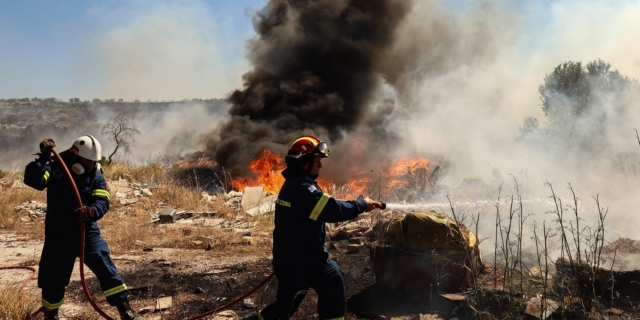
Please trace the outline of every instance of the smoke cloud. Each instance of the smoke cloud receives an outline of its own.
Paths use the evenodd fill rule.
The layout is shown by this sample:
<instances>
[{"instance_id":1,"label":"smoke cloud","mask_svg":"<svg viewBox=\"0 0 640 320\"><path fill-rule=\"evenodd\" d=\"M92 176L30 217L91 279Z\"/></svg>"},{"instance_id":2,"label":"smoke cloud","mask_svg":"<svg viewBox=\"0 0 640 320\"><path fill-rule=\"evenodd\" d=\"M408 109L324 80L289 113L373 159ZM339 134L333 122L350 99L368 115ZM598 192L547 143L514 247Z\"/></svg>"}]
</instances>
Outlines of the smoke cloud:
<instances>
[{"instance_id":1,"label":"smoke cloud","mask_svg":"<svg viewBox=\"0 0 640 320\"><path fill-rule=\"evenodd\" d=\"M253 18L258 37L250 41L248 47L253 69L243 76L244 86L230 95L230 119L217 130L207 144L207 150L214 155L217 163L235 174L245 175L248 162L258 156L261 149L268 148L283 154L295 137L303 133L313 133L329 141L338 141L366 125L373 125L366 143L377 140L385 141L394 137L381 126L386 116L395 109L392 101L379 108L372 107L376 93L384 83L381 62L385 52L393 45L396 29L410 10L410 1L366 0L341 1L273 0Z\"/></svg>"}]
</instances>

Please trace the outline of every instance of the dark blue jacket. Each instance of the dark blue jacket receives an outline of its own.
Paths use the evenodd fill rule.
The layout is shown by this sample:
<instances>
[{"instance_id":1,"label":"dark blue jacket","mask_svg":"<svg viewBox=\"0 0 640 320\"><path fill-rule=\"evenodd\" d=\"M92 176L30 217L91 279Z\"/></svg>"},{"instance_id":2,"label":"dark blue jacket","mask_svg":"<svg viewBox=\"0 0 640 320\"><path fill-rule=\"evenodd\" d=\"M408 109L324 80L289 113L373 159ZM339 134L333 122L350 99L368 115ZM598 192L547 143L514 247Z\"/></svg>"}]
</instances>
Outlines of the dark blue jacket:
<instances>
[{"instance_id":1,"label":"dark blue jacket","mask_svg":"<svg viewBox=\"0 0 640 320\"><path fill-rule=\"evenodd\" d=\"M301 170L295 170L285 169L282 174L286 179L279 193L275 208L275 226L273 234L273 265L274 271L282 271L299 270L322 267L328 263L329 255L324 245L326 234L325 222L339 222L353 219L366 210L366 201L343 201L337 200L322 191L313 178Z\"/></svg>"},{"instance_id":2,"label":"dark blue jacket","mask_svg":"<svg viewBox=\"0 0 640 320\"><path fill-rule=\"evenodd\" d=\"M47 163L46 160L38 159L26 165L24 183L29 186L38 190L47 189L47 209L45 223L45 238L51 238L75 240L79 241L80 233L80 227L73 213L78 206L74 190L67 178L61 163L55 160L51 163ZM69 170L78 189L83 204L94 209L94 218L86 223L86 238L100 234L96 221L104 216L109 208L109 189L102 173L98 171L87 172L80 176ZM71 157L67 155L61 153L69 169L72 164Z\"/></svg>"}]
</instances>

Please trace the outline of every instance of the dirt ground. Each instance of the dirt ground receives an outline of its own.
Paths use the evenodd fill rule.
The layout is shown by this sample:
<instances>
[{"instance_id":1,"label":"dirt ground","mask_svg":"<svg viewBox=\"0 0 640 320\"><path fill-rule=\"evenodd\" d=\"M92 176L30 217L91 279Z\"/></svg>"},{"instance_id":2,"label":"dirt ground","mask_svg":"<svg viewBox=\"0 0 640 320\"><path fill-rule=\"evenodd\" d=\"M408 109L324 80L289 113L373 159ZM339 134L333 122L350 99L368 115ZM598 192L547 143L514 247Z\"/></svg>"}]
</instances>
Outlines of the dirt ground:
<instances>
[{"instance_id":1,"label":"dirt ground","mask_svg":"<svg viewBox=\"0 0 640 320\"><path fill-rule=\"evenodd\" d=\"M141 248L126 254L112 255L120 275L131 290L130 302L133 308L145 319L181 319L191 317L222 306L252 289L271 273L271 260L270 253L246 255L230 255L213 250L199 249L188 250L184 249L152 248L152 250ZM381 318L412 319L423 314L422 319L441 319L429 313L428 307L417 310L396 310L390 305L368 309L361 300L375 298L371 293L375 279L370 266L368 249L366 247L357 254L352 254L339 250L331 250L331 255L343 271L349 303L360 315L349 309L345 319L352 319L377 317L372 313L379 313ZM43 241L0 232L0 261L5 265L37 266ZM67 288L66 301L60 309L61 319L101 319L93 310L84 295L80 280L79 267L77 261L71 281ZM277 282L274 277L267 284L250 296L229 308L239 317L246 316L275 300ZM94 300L108 314L117 319L117 311L108 305L102 295L97 280L86 267L86 279ZM311 289L294 318L299 319L317 319L316 307L317 297ZM20 282L28 277L29 272L25 270L0 270L0 281L13 281ZM165 310L155 310L157 299L171 296L172 306ZM39 295L37 276L27 284L24 292ZM338 247L346 248L346 241L337 243Z\"/></svg>"}]
</instances>

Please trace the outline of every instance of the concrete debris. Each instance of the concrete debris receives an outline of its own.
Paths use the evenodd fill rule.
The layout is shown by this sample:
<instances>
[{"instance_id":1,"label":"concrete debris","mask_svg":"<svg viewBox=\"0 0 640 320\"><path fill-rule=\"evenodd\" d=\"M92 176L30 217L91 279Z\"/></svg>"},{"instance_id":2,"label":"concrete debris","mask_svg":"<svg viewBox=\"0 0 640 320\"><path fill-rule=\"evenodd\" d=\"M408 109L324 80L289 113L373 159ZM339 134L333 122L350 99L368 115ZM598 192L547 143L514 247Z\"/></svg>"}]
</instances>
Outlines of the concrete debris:
<instances>
[{"instance_id":1,"label":"concrete debris","mask_svg":"<svg viewBox=\"0 0 640 320\"><path fill-rule=\"evenodd\" d=\"M172 297L168 296L170 297L165 297L159 298L156 302L155 311L165 310L171 307L172 305Z\"/></svg>"},{"instance_id":2,"label":"concrete debris","mask_svg":"<svg viewBox=\"0 0 640 320\"><path fill-rule=\"evenodd\" d=\"M42 218L46 215L47 205L32 200L32 201L25 202L14 208L14 212L15 212L19 215L25 215L31 218L26 220L29 221L32 219Z\"/></svg>"},{"instance_id":3,"label":"concrete debris","mask_svg":"<svg viewBox=\"0 0 640 320\"><path fill-rule=\"evenodd\" d=\"M270 212L274 212L275 210L275 202L268 202L252 208L245 211L248 215L253 217L259 215L263 215Z\"/></svg>"},{"instance_id":4,"label":"concrete debris","mask_svg":"<svg viewBox=\"0 0 640 320\"><path fill-rule=\"evenodd\" d=\"M241 206L243 210L247 210L254 207L258 206L260 204L263 197L264 187L260 186L255 187L246 187L244 191L243 195L241 199Z\"/></svg>"},{"instance_id":5,"label":"concrete debris","mask_svg":"<svg viewBox=\"0 0 640 320\"><path fill-rule=\"evenodd\" d=\"M231 198L223 204L225 205L225 206L230 208L234 208L238 209L241 202L241 198L239 197L234 197L232 198Z\"/></svg>"},{"instance_id":6,"label":"concrete debris","mask_svg":"<svg viewBox=\"0 0 640 320\"><path fill-rule=\"evenodd\" d=\"M231 191L223 196L225 200L228 200L233 198L242 197L244 193L235 191Z\"/></svg>"},{"instance_id":7,"label":"concrete debris","mask_svg":"<svg viewBox=\"0 0 640 320\"><path fill-rule=\"evenodd\" d=\"M153 188L144 183L130 183L126 180L121 179L116 181L107 181L111 192L117 197L115 197L121 205L128 205L136 203L140 197L147 196L152 196L153 194L150 189Z\"/></svg>"}]
</instances>

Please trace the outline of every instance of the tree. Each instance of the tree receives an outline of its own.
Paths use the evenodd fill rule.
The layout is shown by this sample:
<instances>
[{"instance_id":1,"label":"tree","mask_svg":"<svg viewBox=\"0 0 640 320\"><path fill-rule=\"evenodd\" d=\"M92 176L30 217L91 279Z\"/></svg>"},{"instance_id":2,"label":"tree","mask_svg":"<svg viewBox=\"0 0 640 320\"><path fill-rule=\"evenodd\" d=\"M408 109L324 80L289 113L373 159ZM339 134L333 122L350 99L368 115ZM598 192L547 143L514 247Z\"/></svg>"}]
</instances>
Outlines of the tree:
<instances>
[{"instance_id":1,"label":"tree","mask_svg":"<svg viewBox=\"0 0 640 320\"><path fill-rule=\"evenodd\" d=\"M126 155L131 153L130 146L135 143L135 136L140 133L140 132L135 124L135 115L123 109L122 111L110 118L108 122L102 127L102 134L107 136L109 141L115 142L116 145L113 151L108 158L107 166L111 164L112 158L121 147Z\"/></svg>"},{"instance_id":2,"label":"tree","mask_svg":"<svg viewBox=\"0 0 640 320\"><path fill-rule=\"evenodd\" d=\"M611 70L611 64L598 59L588 63L584 68L581 62L566 62L556 67L552 73L545 76L544 84L539 87L540 98L542 102L542 109L550 122L558 121L565 122L570 121L575 117L579 117L591 112L598 112L597 108L602 108L602 103L599 98L608 95L616 95L631 86L637 86L637 81L621 75L617 70Z\"/></svg>"}]
</instances>

